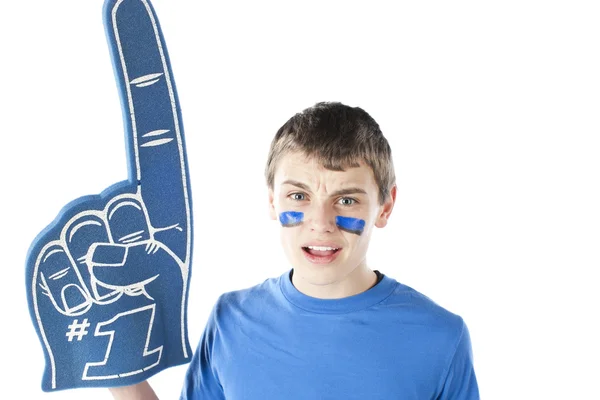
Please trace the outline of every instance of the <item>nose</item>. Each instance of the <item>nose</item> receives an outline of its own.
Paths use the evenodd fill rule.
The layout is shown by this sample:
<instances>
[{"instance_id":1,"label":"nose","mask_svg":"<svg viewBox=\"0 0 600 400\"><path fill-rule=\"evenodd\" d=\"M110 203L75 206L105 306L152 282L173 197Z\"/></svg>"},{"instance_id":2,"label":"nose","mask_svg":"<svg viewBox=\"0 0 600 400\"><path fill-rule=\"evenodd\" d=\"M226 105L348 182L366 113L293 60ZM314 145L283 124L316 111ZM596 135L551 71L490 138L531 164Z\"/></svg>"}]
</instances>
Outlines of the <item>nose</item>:
<instances>
[{"instance_id":1,"label":"nose","mask_svg":"<svg viewBox=\"0 0 600 400\"><path fill-rule=\"evenodd\" d=\"M315 204L310 212L308 220L309 225L311 230L318 233L329 233L333 232L336 228L335 221L335 212L330 208L325 205L319 205Z\"/></svg>"}]
</instances>

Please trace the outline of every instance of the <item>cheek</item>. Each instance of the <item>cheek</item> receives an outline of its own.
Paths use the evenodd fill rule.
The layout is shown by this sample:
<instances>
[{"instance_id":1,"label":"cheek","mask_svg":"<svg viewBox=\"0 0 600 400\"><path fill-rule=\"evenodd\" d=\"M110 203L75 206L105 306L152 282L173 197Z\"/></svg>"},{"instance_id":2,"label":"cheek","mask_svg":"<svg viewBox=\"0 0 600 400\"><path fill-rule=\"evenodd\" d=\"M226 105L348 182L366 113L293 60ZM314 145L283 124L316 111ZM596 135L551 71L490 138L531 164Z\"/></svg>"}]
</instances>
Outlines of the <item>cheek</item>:
<instances>
[{"instance_id":1,"label":"cheek","mask_svg":"<svg viewBox=\"0 0 600 400\"><path fill-rule=\"evenodd\" d=\"M293 254L298 245L298 238L299 234L298 232L302 227L294 227L290 228L280 228L280 241L283 249L285 253L289 256Z\"/></svg>"},{"instance_id":2,"label":"cheek","mask_svg":"<svg viewBox=\"0 0 600 400\"><path fill-rule=\"evenodd\" d=\"M365 219L340 216L336 216L336 224L345 238L352 252L356 256L366 252L369 244L374 222L371 215L365 215Z\"/></svg>"},{"instance_id":3,"label":"cheek","mask_svg":"<svg viewBox=\"0 0 600 400\"><path fill-rule=\"evenodd\" d=\"M366 255L368 250L370 239L369 241L370 232L366 228L362 235L358 236L358 235L345 232L342 232L345 238L348 248L347 246L348 251L346 255L347 260L353 260L357 261L362 260Z\"/></svg>"},{"instance_id":4,"label":"cheek","mask_svg":"<svg viewBox=\"0 0 600 400\"><path fill-rule=\"evenodd\" d=\"M303 223L304 221L304 213L295 211L284 211L279 214L278 218L282 228L281 231L281 242L285 249L289 249L295 247L295 239L298 235L298 231Z\"/></svg>"}]
</instances>

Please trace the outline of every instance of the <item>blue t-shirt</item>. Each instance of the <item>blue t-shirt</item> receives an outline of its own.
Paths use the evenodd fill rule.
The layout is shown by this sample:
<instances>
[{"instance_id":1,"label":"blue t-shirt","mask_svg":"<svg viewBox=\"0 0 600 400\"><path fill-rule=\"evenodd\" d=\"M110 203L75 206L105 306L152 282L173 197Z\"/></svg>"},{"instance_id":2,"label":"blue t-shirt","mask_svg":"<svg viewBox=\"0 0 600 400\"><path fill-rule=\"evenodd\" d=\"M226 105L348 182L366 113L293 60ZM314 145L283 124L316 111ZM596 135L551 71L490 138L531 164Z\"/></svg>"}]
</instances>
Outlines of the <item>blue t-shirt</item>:
<instances>
[{"instance_id":1,"label":"blue t-shirt","mask_svg":"<svg viewBox=\"0 0 600 400\"><path fill-rule=\"evenodd\" d=\"M319 299L305 295L294 287L288 271L277 278L271 278L251 288L226 293L220 296L209 318L204 332L187 372L181 399L274 400L351 400L392 400L478 400L479 396L468 329L461 317L446 310L419 292L384 275L376 285L363 293L340 299Z\"/></svg>"}]
</instances>

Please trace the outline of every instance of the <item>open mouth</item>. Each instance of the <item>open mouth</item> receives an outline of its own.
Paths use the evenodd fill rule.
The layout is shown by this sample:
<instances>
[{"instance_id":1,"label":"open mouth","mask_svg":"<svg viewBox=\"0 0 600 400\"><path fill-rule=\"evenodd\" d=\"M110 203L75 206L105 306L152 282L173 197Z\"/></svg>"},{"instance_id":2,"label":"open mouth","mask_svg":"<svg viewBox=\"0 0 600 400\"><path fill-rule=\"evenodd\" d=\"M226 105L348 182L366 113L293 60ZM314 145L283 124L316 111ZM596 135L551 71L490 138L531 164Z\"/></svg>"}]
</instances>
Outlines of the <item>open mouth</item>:
<instances>
[{"instance_id":1,"label":"open mouth","mask_svg":"<svg viewBox=\"0 0 600 400\"><path fill-rule=\"evenodd\" d=\"M307 246L302 248L303 252L306 258L311 262L320 264L324 263L328 263L334 260L342 249L340 248L324 246Z\"/></svg>"},{"instance_id":2,"label":"open mouth","mask_svg":"<svg viewBox=\"0 0 600 400\"><path fill-rule=\"evenodd\" d=\"M315 246L310 246L306 247L301 248L309 254L313 255L314 256L329 256L334 254L340 250L340 248L327 247Z\"/></svg>"}]
</instances>

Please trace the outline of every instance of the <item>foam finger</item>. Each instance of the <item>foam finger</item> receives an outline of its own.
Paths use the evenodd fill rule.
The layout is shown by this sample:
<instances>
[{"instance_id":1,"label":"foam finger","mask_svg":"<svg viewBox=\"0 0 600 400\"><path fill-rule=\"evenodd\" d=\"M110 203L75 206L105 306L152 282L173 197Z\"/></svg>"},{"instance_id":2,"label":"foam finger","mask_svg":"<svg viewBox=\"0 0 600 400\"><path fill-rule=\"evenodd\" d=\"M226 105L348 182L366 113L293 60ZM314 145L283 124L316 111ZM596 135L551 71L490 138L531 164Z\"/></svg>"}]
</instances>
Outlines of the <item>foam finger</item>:
<instances>
[{"instance_id":1,"label":"foam finger","mask_svg":"<svg viewBox=\"0 0 600 400\"><path fill-rule=\"evenodd\" d=\"M167 244L183 259L189 252L190 222L191 218L190 193L179 104L166 48L156 15L150 4L144 0L113 0L106 3L105 16L107 32L120 89L126 122L130 171L134 173L143 198L154 225L158 227L177 226L182 229L183 235L173 235L176 240Z\"/></svg>"}]
</instances>

